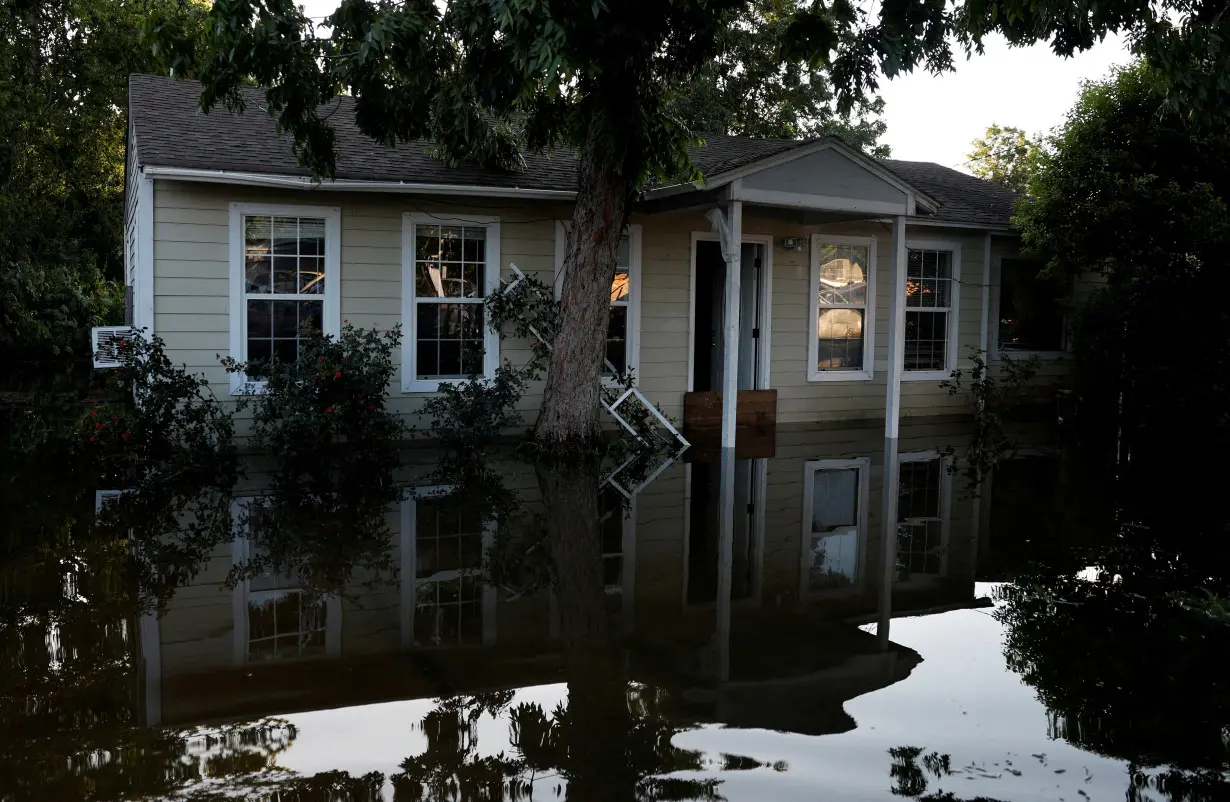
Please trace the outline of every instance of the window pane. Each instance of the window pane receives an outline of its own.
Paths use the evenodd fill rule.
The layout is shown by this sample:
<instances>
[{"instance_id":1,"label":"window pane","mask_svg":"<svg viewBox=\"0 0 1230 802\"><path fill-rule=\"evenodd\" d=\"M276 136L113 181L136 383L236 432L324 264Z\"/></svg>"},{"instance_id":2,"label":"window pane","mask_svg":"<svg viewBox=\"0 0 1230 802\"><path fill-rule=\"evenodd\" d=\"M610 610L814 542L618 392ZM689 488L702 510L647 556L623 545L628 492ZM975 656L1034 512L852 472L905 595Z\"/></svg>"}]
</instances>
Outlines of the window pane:
<instances>
[{"instance_id":1,"label":"window pane","mask_svg":"<svg viewBox=\"0 0 1230 802\"><path fill-rule=\"evenodd\" d=\"M948 322L948 312L917 311L907 310L905 322L905 349L904 370L910 371L946 369Z\"/></svg>"},{"instance_id":2,"label":"window pane","mask_svg":"<svg viewBox=\"0 0 1230 802\"><path fill-rule=\"evenodd\" d=\"M903 462L900 467L899 491L899 519L939 517L943 467L941 460L937 460Z\"/></svg>"},{"instance_id":3,"label":"window pane","mask_svg":"<svg viewBox=\"0 0 1230 802\"><path fill-rule=\"evenodd\" d=\"M867 301L868 248L864 246L840 245L820 245L818 299L821 305L865 305Z\"/></svg>"},{"instance_id":4,"label":"window pane","mask_svg":"<svg viewBox=\"0 0 1230 802\"><path fill-rule=\"evenodd\" d=\"M298 301L300 331L306 326L317 332L323 331L323 301L308 300L310 301Z\"/></svg>"},{"instance_id":5,"label":"window pane","mask_svg":"<svg viewBox=\"0 0 1230 802\"><path fill-rule=\"evenodd\" d=\"M278 338L295 338L298 333L298 301L274 301L273 306L273 337Z\"/></svg>"},{"instance_id":6,"label":"window pane","mask_svg":"<svg viewBox=\"0 0 1230 802\"><path fill-rule=\"evenodd\" d=\"M270 291L272 285L271 266L271 258L266 255L258 255L248 254L246 258L245 270L246 282L245 291L249 293L266 293Z\"/></svg>"},{"instance_id":7,"label":"window pane","mask_svg":"<svg viewBox=\"0 0 1230 802\"><path fill-rule=\"evenodd\" d=\"M821 370L861 370L864 366L864 328L865 310L848 308L829 309L821 308L819 312L817 324L818 347L816 369Z\"/></svg>"},{"instance_id":8,"label":"window pane","mask_svg":"<svg viewBox=\"0 0 1230 802\"><path fill-rule=\"evenodd\" d=\"M447 262L462 262L463 249L462 245L463 231L462 227L448 226L441 226L440 231L440 260Z\"/></svg>"},{"instance_id":9,"label":"window pane","mask_svg":"<svg viewBox=\"0 0 1230 802\"><path fill-rule=\"evenodd\" d=\"M298 252L298 218L290 217L275 217L272 226L273 251L274 255L285 255L296 256Z\"/></svg>"},{"instance_id":10,"label":"window pane","mask_svg":"<svg viewBox=\"0 0 1230 802\"><path fill-rule=\"evenodd\" d=\"M627 367L627 350L628 308L624 306L612 306L609 310L607 334L605 352L605 359L613 366L616 373L623 373ZM610 368L604 364L602 372L610 374Z\"/></svg>"},{"instance_id":11,"label":"window pane","mask_svg":"<svg viewBox=\"0 0 1230 802\"><path fill-rule=\"evenodd\" d=\"M416 375L420 378L428 378L440 375L439 360L439 347L438 340L433 339L429 340L420 340L416 347Z\"/></svg>"},{"instance_id":12,"label":"window pane","mask_svg":"<svg viewBox=\"0 0 1230 802\"><path fill-rule=\"evenodd\" d=\"M325 285L324 266L324 257L301 257L299 261L298 290L300 294L323 294Z\"/></svg>"},{"instance_id":13,"label":"window pane","mask_svg":"<svg viewBox=\"0 0 1230 802\"><path fill-rule=\"evenodd\" d=\"M439 364L438 371L439 375L447 377L463 377L464 373L462 369L462 344L460 340L440 340L439 345Z\"/></svg>"},{"instance_id":14,"label":"window pane","mask_svg":"<svg viewBox=\"0 0 1230 802\"><path fill-rule=\"evenodd\" d=\"M858 468L842 469L818 470L813 474L813 493L812 532L830 532L840 527L855 526L858 522Z\"/></svg>"},{"instance_id":15,"label":"window pane","mask_svg":"<svg viewBox=\"0 0 1230 802\"><path fill-rule=\"evenodd\" d=\"M418 303L416 376L420 378L461 378L481 371L484 342L484 312L481 305L476 303Z\"/></svg>"},{"instance_id":16,"label":"window pane","mask_svg":"<svg viewBox=\"0 0 1230 802\"><path fill-rule=\"evenodd\" d=\"M273 336L273 301L247 300L247 333L249 338L268 338Z\"/></svg>"},{"instance_id":17,"label":"window pane","mask_svg":"<svg viewBox=\"0 0 1230 802\"><path fill-rule=\"evenodd\" d=\"M438 264L419 261L416 267L416 296L422 298L444 297L443 278L442 270Z\"/></svg>"},{"instance_id":18,"label":"window pane","mask_svg":"<svg viewBox=\"0 0 1230 802\"><path fill-rule=\"evenodd\" d=\"M272 218L267 216L245 216L244 220L245 232L245 250L250 254L270 254L271 247Z\"/></svg>"},{"instance_id":19,"label":"window pane","mask_svg":"<svg viewBox=\"0 0 1230 802\"><path fill-rule=\"evenodd\" d=\"M1062 300L1065 294L1062 279L1038 276L1041 265L1035 262L1005 259L1002 263L999 303L999 346L1003 349L1016 349L1058 351L1064 349L1065 325Z\"/></svg>"},{"instance_id":20,"label":"window pane","mask_svg":"<svg viewBox=\"0 0 1230 802\"><path fill-rule=\"evenodd\" d=\"M254 600L250 599L248 605L248 623L250 640L254 640L274 636L276 632L275 625L275 601L271 599L262 599Z\"/></svg>"},{"instance_id":21,"label":"window pane","mask_svg":"<svg viewBox=\"0 0 1230 802\"><path fill-rule=\"evenodd\" d=\"M625 273L630 267L630 239L629 235L625 234L620 239L617 251L617 266L624 269Z\"/></svg>"},{"instance_id":22,"label":"window pane","mask_svg":"<svg viewBox=\"0 0 1230 802\"><path fill-rule=\"evenodd\" d=\"M299 218L299 254L304 255L316 255L323 256L325 252L325 220L321 218Z\"/></svg>"},{"instance_id":23,"label":"window pane","mask_svg":"<svg viewBox=\"0 0 1230 802\"><path fill-rule=\"evenodd\" d=\"M610 294L610 301L612 302L628 300L630 295L630 276L627 268L623 267L617 267L612 282Z\"/></svg>"},{"instance_id":24,"label":"window pane","mask_svg":"<svg viewBox=\"0 0 1230 802\"><path fill-rule=\"evenodd\" d=\"M298 356L298 339L275 339L273 342L273 359L282 364L290 365L296 363Z\"/></svg>"}]
</instances>

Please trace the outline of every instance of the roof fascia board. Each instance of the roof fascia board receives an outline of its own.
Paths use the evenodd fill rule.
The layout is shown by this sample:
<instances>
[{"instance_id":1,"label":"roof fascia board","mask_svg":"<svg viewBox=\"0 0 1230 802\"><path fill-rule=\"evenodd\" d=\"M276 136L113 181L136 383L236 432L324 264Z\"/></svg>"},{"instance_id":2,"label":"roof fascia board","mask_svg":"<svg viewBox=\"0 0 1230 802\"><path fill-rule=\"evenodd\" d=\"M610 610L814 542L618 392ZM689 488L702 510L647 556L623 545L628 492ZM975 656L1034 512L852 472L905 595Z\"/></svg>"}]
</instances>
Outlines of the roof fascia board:
<instances>
[{"instance_id":1,"label":"roof fascia board","mask_svg":"<svg viewBox=\"0 0 1230 802\"><path fill-rule=\"evenodd\" d=\"M460 195L505 198L534 198L560 200L574 200L575 191L525 188L438 184L421 184L402 182L353 180L348 179L315 181L310 177L187 168L148 166L144 168L145 176L159 179L252 186L316 190L379 192L436 195Z\"/></svg>"},{"instance_id":2,"label":"roof fascia board","mask_svg":"<svg viewBox=\"0 0 1230 802\"><path fill-rule=\"evenodd\" d=\"M906 221L907 226L916 226L940 228L969 229L1005 235L1019 236L1019 232L1010 226L984 224L980 223L937 220L913 216L907 216ZM891 218L883 218L877 222L892 223Z\"/></svg>"}]
</instances>

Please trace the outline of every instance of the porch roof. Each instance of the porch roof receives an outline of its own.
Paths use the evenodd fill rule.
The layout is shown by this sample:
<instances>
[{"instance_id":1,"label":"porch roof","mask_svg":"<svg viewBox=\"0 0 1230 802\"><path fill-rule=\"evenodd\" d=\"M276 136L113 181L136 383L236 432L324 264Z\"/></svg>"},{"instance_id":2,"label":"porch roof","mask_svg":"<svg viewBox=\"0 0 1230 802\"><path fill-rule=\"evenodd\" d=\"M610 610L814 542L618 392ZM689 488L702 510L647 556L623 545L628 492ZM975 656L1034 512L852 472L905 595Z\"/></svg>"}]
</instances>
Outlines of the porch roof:
<instances>
[{"instance_id":1,"label":"porch roof","mask_svg":"<svg viewBox=\"0 0 1230 802\"><path fill-rule=\"evenodd\" d=\"M707 179L703 184L661 188L652 194L702 193L741 180L752 192L777 192L776 184L806 179L808 164L839 153L843 161L811 165L813 172L848 164L868 177L863 189L886 200L894 191L909 197L909 213L941 223L1006 229L1015 195L1010 191L934 163L871 159L833 139L805 141L751 138L709 134L689 155ZM205 116L198 111L199 85L190 81L178 82L161 76L133 75L130 79L130 119L137 148L135 163L149 175L213 181L299 186L310 185L310 172L296 164L287 135L277 135L273 119L259 111L264 107L263 91L254 87L242 89L249 113L235 116L220 108ZM449 168L431 156L431 143L417 141L388 149L362 134L354 123L353 101L345 96L334 101L338 109L330 116L337 132L337 180L325 183L336 189L418 192L571 199L576 187L576 159L572 153L525 154L523 170L515 172L492 171L472 166ZM855 172L845 176L858 182Z\"/></svg>"}]
</instances>

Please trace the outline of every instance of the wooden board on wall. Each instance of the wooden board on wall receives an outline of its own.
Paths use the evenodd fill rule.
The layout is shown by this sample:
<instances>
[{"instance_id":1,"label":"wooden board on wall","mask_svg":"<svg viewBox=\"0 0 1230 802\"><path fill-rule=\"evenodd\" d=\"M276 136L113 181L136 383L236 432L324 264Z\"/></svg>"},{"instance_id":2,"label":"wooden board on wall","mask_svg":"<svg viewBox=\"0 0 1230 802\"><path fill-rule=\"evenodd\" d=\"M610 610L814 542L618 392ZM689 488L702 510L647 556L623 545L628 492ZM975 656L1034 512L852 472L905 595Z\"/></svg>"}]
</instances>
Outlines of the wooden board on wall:
<instances>
[{"instance_id":1,"label":"wooden board on wall","mask_svg":"<svg viewBox=\"0 0 1230 802\"><path fill-rule=\"evenodd\" d=\"M777 390L751 390L738 392L736 411L736 459L768 458L775 457ZM687 392L684 397L684 435L693 445L684 455L685 460L692 461L714 459L720 452L722 394L717 392Z\"/></svg>"}]
</instances>

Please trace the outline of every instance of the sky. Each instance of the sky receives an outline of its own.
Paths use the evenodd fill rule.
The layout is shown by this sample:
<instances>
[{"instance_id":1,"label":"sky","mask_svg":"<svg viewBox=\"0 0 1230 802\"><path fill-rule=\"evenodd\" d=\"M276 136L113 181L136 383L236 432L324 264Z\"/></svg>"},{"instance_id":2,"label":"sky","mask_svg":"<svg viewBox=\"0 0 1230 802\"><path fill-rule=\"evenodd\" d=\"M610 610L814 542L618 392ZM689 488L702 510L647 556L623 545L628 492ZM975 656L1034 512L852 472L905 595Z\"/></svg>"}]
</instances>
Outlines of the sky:
<instances>
[{"instance_id":1,"label":"sky","mask_svg":"<svg viewBox=\"0 0 1230 802\"><path fill-rule=\"evenodd\" d=\"M988 42L984 56L975 55L968 61L958 60L955 71L937 77L921 71L881 83L881 95L885 99L887 131L882 141L891 146L893 158L935 162L963 170L971 141L981 136L991 123L1021 128L1030 134L1045 132L1062 123L1078 96L1082 81L1102 79L1113 67L1127 63L1131 56L1121 38L1109 38L1089 51L1065 60L1053 54L1046 45L1010 49L1000 37Z\"/></svg>"},{"instance_id":2,"label":"sky","mask_svg":"<svg viewBox=\"0 0 1230 802\"><path fill-rule=\"evenodd\" d=\"M958 57L955 71L937 77L923 71L881 82L881 93L886 102L885 120L888 129L883 141L891 147L893 158L935 162L963 170L972 140L981 136L992 122L1021 128L1030 134L1045 132L1062 123L1066 114L1078 97L1081 81L1101 79L1115 66L1126 63L1131 58L1122 39L1113 36L1091 50L1066 60L1053 54L1045 44L1024 48L1011 48L998 36L988 41L985 54L965 61ZM334 11L339 0L301 0L309 16L322 17Z\"/></svg>"}]
</instances>

